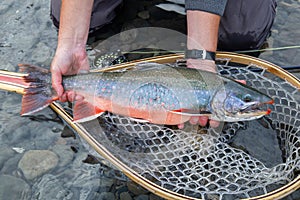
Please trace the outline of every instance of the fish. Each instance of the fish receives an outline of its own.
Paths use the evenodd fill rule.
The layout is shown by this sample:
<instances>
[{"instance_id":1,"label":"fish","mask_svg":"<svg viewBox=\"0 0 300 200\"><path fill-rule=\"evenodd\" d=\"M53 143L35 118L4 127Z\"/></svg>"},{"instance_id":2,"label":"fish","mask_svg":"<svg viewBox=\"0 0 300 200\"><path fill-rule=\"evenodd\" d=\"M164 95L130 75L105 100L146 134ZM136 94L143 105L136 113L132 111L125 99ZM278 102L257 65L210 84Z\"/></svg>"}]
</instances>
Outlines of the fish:
<instances>
[{"instance_id":1,"label":"fish","mask_svg":"<svg viewBox=\"0 0 300 200\"><path fill-rule=\"evenodd\" d=\"M62 84L65 91L72 91L77 95L81 95L84 99L73 102L73 120L78 123L92 120L107 112L129 117L139 122L145 122L157 124L172 125L182 124L187 121L193 116L207 116L211 119L228 122L250 120L259 118L270 113L271 109L265 106L274 102L272 98L265 94L257 90L230 78L226 77L210 72L192 68L182 67L175 67L164 64L152 63L142 63L129 70L102 72L91 72L82 74L63 76ZM23 64L19 65L20 71L26 74L23 77L26 87L22 100L21 116L30 115L45 108L54 101L58 100L57 95L51 86L51 73L46 69L35 66Z\"/></svg>"}]
</instances>

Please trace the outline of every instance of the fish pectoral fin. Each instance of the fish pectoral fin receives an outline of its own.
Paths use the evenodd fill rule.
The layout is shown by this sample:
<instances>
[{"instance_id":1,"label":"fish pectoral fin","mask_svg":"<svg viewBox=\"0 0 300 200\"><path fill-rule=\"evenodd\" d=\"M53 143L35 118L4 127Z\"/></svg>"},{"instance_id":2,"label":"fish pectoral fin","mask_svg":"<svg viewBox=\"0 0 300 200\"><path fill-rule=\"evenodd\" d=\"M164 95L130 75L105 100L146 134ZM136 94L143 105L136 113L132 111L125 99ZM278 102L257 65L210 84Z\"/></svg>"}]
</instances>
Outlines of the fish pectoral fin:
<instances>
[{"instance_id":1,"label":"fish pectoral fin","mask_svg":"<svg viewBox=\"0 0 300 200\"><path fill-rule=\"evenodd\" d=\"M79 123L93 120L94 119L95 119L104 113L105 111L95 106L88 102L84 101L78 101L76 102L75 102L73 110L73 121Z\"/></svg>"},{"instance_id":2,"label":"fish pectoral fin","mask_svg":"<svg viewBox=\"0 0 300 200\"><path fill-rule=\"evenodd\" d=\"M179 109L177 110L173 110L167 111L174 114L176 114L186 116L196 117L205 116L211 116L211 113L207 111L197 111L189 109Z\"/></svg>"}]
</instances>

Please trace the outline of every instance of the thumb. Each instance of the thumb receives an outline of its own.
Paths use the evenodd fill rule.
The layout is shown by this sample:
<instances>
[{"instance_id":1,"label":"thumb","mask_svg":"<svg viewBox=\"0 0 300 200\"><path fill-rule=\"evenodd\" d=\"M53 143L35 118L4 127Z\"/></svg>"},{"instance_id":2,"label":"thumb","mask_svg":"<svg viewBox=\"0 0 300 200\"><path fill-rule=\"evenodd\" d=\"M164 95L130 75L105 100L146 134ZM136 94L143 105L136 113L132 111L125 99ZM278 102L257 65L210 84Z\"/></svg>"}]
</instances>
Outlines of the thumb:
<instances>
[{"instance_id":1,"label":"thumb","mask_svg":"<svg viewBox=\"0 0 300 200\"><path fill-rule=\"evenodd\" d=\"M56 92L59 98L60 97L61 97L64 91L63 87L62 86L62 76L60 72L58 71L52 71L52 86L53 88Z\"/></svg>"}]
</instances>

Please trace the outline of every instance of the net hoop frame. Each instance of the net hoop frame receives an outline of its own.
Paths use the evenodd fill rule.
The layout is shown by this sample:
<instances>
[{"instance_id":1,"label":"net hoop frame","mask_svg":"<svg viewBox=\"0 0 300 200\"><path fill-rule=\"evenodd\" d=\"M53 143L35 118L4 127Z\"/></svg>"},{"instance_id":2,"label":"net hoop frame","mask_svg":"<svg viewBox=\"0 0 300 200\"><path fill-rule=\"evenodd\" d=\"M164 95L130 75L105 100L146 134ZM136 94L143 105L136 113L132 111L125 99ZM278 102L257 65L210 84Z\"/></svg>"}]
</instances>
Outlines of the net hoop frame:
<instances>
[{"instance_id":1,"label":"net hoop frame","mask_svg":"<svg viewBox=\"0 0 300 200\"><path fill-rule=\"evenodd\" d=\"M197 199L188 196L182 195L159 186L141 176L119 160L110 152L96 140L89 133L80 123L74 123L72 118L59 103L55 102L50 105L50 107L75 131L98 153L107 160L119 170L125 174L129 178L149 191L163 198L168 199L188 200ZM247 65L255 65L287 81L299 90L300 90L300 80L295 76L287 71L272 63L261 59L250 56L235 53L223 52L217 52L216 59L233 63L237 63ZM183 58L184 54L171 54L169 55L159 56L133 61L112 66L111 67L99 70L94 70L91 72L110 71L133 67L136 63L146 62L170 63ZM277 189L263 195L249 198L250 199L280 199L292 193L300 188L300 174L296 178L287 184ZM20 94L24 94L25 86L8 84L0 81L0 89ZM24 76L24 74L0 70L0 75L20 77Z\"/></svg>"}]
</instances>

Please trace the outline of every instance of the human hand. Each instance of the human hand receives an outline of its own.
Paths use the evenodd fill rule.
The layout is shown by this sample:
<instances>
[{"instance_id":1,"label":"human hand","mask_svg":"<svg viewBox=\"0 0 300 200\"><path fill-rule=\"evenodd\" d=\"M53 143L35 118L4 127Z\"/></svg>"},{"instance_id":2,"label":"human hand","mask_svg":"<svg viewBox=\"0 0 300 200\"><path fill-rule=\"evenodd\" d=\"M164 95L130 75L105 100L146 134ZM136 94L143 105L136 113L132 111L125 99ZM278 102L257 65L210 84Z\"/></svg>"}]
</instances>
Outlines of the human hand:
<instances>
[{"instance_id":1,"label":"human hand","mask_svg":"<svg viewBox=\"0 0 300 200\"><path fill-rule=\"evenodd\" d=\"M69 101L77 100L81 100L84 98L81 96L77 95L73 92L69 91L64 91L62 84L62 76L65 75L71 75L86 72L89 70L89 64L87 54L85 48L86 47L74 47L68 46L70 47L58 47L57 49L54 57L51 64L52 81L52 85L55 91L56 91L60 101L64 102Z\"/></svg>"},{"instance_id":2,"label":"human hand","mask_svg":"<svg viewBox=\"0 0 300 200\"><path fill-rule=\"evenodd\" d=\"M187 59L187 67L192 68L196 68L201 70L208 71L215 73L216 73L216 67L215 62L211 60L193 59ZM209 121L209 125L214 128L218 127L220 123L218 121L212 120L208 120L210 119L206 116L203 116L199 117L191 117L189 121L190 123L190 124L194 125L198 124L201 126L206 126L206 125ZM178 127L179 129L183 129L184 128L184 124L179 124Z\"/></svg>"}]
</instances>

